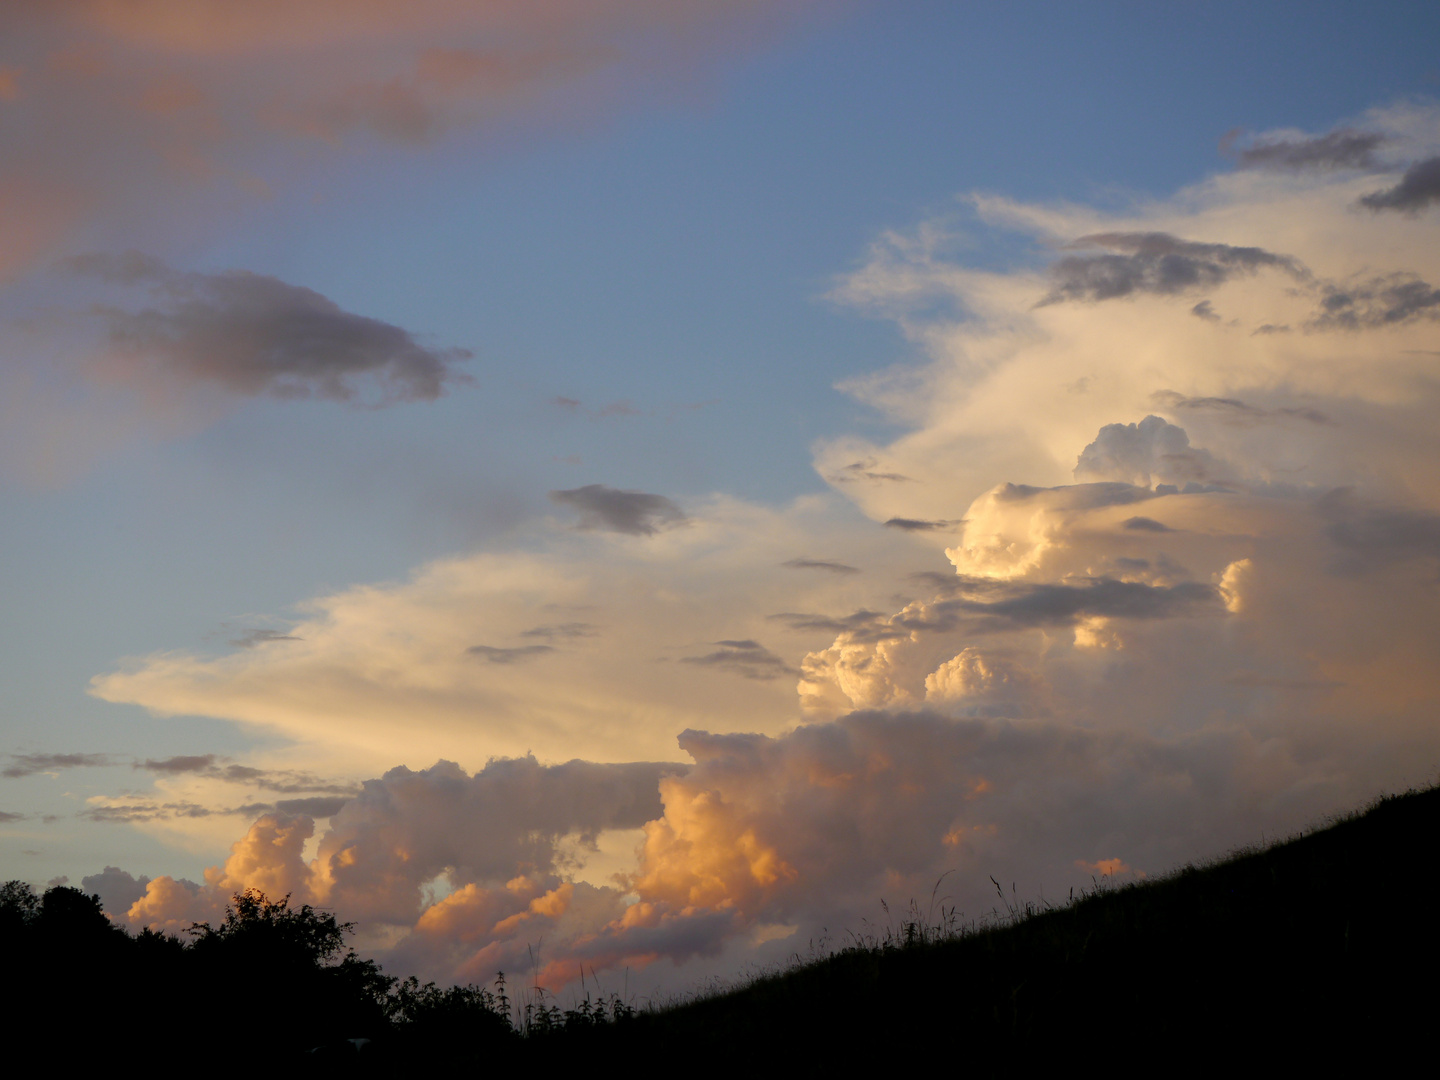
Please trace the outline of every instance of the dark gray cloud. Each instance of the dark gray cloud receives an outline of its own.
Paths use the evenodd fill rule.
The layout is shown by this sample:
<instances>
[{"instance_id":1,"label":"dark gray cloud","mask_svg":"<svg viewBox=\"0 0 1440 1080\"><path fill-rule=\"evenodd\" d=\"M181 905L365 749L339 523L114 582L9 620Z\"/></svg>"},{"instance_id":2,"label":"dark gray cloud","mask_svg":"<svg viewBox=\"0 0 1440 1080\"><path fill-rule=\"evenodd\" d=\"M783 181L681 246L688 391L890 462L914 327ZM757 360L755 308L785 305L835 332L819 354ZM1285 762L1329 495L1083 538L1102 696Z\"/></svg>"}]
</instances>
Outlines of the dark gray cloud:
<instances>
[{"instance_id":1,"label":"dark gray cloud","mask_svg":"<svg viewBox=\"0 0 1440 1080\"><path fill-rule=\"evenodd\" d=\"M1291 326L1284 324L1273 324L1267 323L1259 326L1252 332L1251 336L1263 336L1277 334L1287 333L1291 332Z\"/></svg>"},{"instance_id":2,"label":"dark gray cloud","mask_svg":"<svg viewBox=\"0 0 1440 1080\"><path fill-rule=\"evenodd\" d=\"M885 617L879 612L862 609L846 616L830 616L808 613L785 612L768 615L766 619L782 622L792 630L803 631L823 631L835 634L860 630L883 622Z\"/></svg>"},{"instance_id":3,"label":"dark gray cloud","mask_svg":"<svg viewBox=\"0 0 1440 1080\"><path fill-rule=\"evenodd\" d=\"M270 629L256 629L246 628L238 638L229 639L228 643L233 647L248 649L264 644L272 642L299 641L303 638Z\"/></svg>"},{"instance_id":4,"label":"dark gray cloud","mask_svg":"<svg viewBox=\"0 0 1440 1080\"><path fill-rule=\"evenodd\" d=\"M724 640L715 642L719 649L702 656L682 658L681 662L728 671L750 679L766 681L783 676L790 676L798 674L778 656L752 639L739 640Z\"/></svg>"},{"instance_id":5,"label":"dark gray cloud","mask_svg":"<svg viewBox=\"0 0 1440 1080\"><path fill-rule=\"evenodd\" d=\"M962 581L956 574L939 571L918 571L907 575L910 579L927 585L938 592L948 591Z\"/></svg>"},{"instance_id":6,"label":"dark gray cloud","mask_svg":"<svg viewBox=\"0 0 1440 1080\"><path fill-rule=\"evenodd\" d=\"M123 255L93 254L69 260L67 270L123 288L144 288L149 302L139 305L98 304L91 310L104 324L111 349L120 354L157 364L168 377L212 384L241 395L356 401L369 386L368 400L376 404L437 398L458 375L455 366L473 355L465 349L427 347L401 327L346 311L316 291L238 269L214 274L176 271L154 258L131 252Z\"/></svg>"},{"instance_id":7,"label":"dark gray cloud","mask_svg":"<svg viewBox=\"0 0 1440 1080\"><path fill-rule=\"evenodd\" d=\"M1006 630L1073 624L1081 619L1095 617L1147 620L1218 612L1223 610L1220 595L1212 585L1188 582L1172 586L1156 586L1107 578L1096 578L1083 585L1023 584L993 582L986 579L966 579L971 596L937 602L921 615L909 618L904 611L891 620L894 625L905 630L952 630L963 621L974 621L981 630Z\"/></svg>"},{"instance_id":8,"label":"dark gray cloud","mask_svg":"<svg viewBox=\"0 0 1440 1080\"><path fill-rule=\"evenodd\" d=\"M91 807L81 812L80 816L96 822L122 824L182 818L205 818L213 816L242 816L252 818L262 814L278 811L318 818L331 817L359 793L359 788L333 789L343 793L269 801L253 801L234 806L211 807L185 800L165 802L135 800ZM285 792L286 786L265 784L269 789Z\"/></svg>"},{"instance_id":9,"label":"dark gray cloud","mask_svg":"<svg viewBox=\"0 0 1440 1080\"><path fill-rule=\"evenodd\" d=\"M1114 481L1093 481L1080 484L1056 487L1041 487L1007 482L995 492L995 498L1001 502L1022 502L1051 492L1064 490L1067 494L1068 505L1077 509L1095 509L1107 506L1124 505L1153 498L1153 494L1149 489L1126 482ZM1111 425L1117 427L1135 428L1137 425Z\"/></svg>"},{"instance_id":10,"label":"dark gray cloud","mask_svg":"<svg viewBox=\"0 0 1440 1080\"><path fill-rule=\"evenodd\" d=\"M1150 518L1141 516L1136 516L1128 519L1123 523L1123 527L1128 530L1163 533L1175 531L1170 527L1160 522Z\"/></svg>"},{"instance_id":11,"label":"dark gray cloud","mask_svg":"<svg viewBox=\"0 0 1440 1080\"><path fill-rule=\"evenodd\" d=\"M213 771L217 755L211 754L203 755L179 755L164 759L149 759L135 764L135 768L154 772L171 774Z\"/></svg>"},{"instance_id":12,"label":"dark gray cloud","mask_svg":"<svg viewBox=\"0 0 1440 1080\"><path fill-rule=\"evenodd\" d=\"M26 817L23 813L0 811L0 823L4 823L22 820Z\"/></svg>"},{"instance_id":13,"label":"dark gray cloud","mask_svg":"<svg viewBox=\"0 0 1440 1080\"><path fill-rule=\"evenodd\" d=\"M1360 204L1372 210L1395 210L1411 213L1415 213L1436 202L1440 202L1440 155L1416 163L1409 167L1395 186L1360 198Z\"/></svg>"},{"instance_id":14,"label":"dark gray cloud","mask_svg":"<svg viewBox=\"0 0 1440 1080\"><path fill-rule=\"evenodd\" d=\"M128 824L180 818L202 818L240 812L240 810L217 810L186 801L164 803L152 802L132 802L109 805L93 806L81 812L78 816L95 822L114 824Z\"/></svg>"},{"instance_id":15,"label":"dark gray cloud","mask_svg":"<svg viewBox=\"0 0 1440 1080\"><path fill-rule=\"evenodd\" d=\"M964 523L964 519L947 519L932 520L895 517L883 522L886 527L897 528L907 532L948 530L957 528Z\"/></svg>"},{"instance_id":16,"label":"dark gray cloud","mask_svg":"<svg viewBox=\"0 0 1440 1080\"><path fill-rule=\"evenodd\" d=\"M582 622L568 622L559 624L538 626L521 632L520 637L542 637L548 640L561 639L573 639L597 636L598 630L593 624Z\"/></svg>"},{"instance_id":17,"label":"dark gray cloud","mask_svg":"<svg viewBox=\"0 0 1440 1080\"><path fill-rule=\"evenodd\" d=\"M860 572L858 568L842 563L834 561L802 558L788 560L780 565L787 568L796 569L808 569L821 570L838 574L855 574Z\"/></svg>"},{"instance_id":18,"label":"dark gray cloud","mask_svg":"<svg viewBox=\"0 0 1440 1080\"><path fill-rule=\"evenodd\" d=\"M1412 273L1396 273L1345 286L1327 284L1322 291L1319 313L1308 324L1309 329L1320 330L1338 329L1353 330L1380 327L1440 316L1440 290Z\"/></svg>"},{"instance_id":19,"label":"dark gray cloud","mask_svg":"<svg viewBox=\"0 0 1440 1080\"><path fill-rule=\"evenodd\" d=\"M616 489L600 484L591 484L579 488L549 492L550 500L580 512L579 528L587 530L607 530L632 535L653 535L664 528L684 523L688 519L678 505L668 498L656 494Z\"/></svg>"},{"instance_id":20,"label":"dark gray cloud","mask_svg":"<svg viewBox=\"0 0 1440 1080\"><path fill-rule=\"evenodd\" d=\"M230 765L217 772L218 777L234 782L249 783L257 787L280 794L353 796L358 789L354 784L330 781L307 773L288 771L265 771L246 766Z\"/></svg>"},{"instance_id":21,"label":"dark gray cloud","mask_svg":"<svg viewBox=\"0 0 1440 1080\"><path fill-rule=\"evenodd\" d=\"M1324 171L1349 168L1362 169L1376 167L1375 151L1388 141L1384 135L1350 128L1340 128L1320 136L1308 137L1277 137L1256 139L1235 152L1240 167L1281 171Z\"/></svg>"},{"instance_id":22,"label":"dark gray cloud","mask_svg":"<svg viewBox=\"0 0 1440 1080\"><path fill-rule=\"evenodd\" d=\"M116 866L106 866L101 873L83 877L81 883L84 893L99 896L103 910L114 918L123 917L132 905L143 896L151 879L143 875L137 878Z\"/></svg>"},{"instance_id":23,"label":"dark gray cloud","mask_svg":"<svg viewBox=\"0 0 1440 1080\"><path fill-rule=\"evenodd\" d=\"M1262 269L1276 269L1302 280L1308 279L1308 273L1295 259L1258 248L1186 241L1165 233L1101 233L1084 236L1067 246L1073 249L1102 248L1112 253L1067 255L1051 266L1052 289L1041 302L1041 306L1068 300L1100 301L1144 293L1170 295L1219 285L1235 277L1253 274Z\"/></svg>"},{"instance_id":24,"label":"dark gray cloud","mask_svg":"<svg viewBox=\"0 0 1440 1080\"><path fill-rule=\"evenodd\" d=\"M35 774L53 772L72 768L109 766L116 763L112 755L100 753L50 753L46 754L31 754L9 755L10 764L0 771L0 776L8 778L21 778Z\"/></svg>"},{"instance_id":25,"label":"dark gray cloud","mask_svg":"<svg viewBox=\"0 0 1440 1080\"><path fill-rule=\"evenodd\" d=\"M1191 314L1206 321L1215 322L1220 322L1220 316L1213 309L1211 301L1207 299L1196 303L1191 309Z\"/></svg>"},{"instance_id":26,"label":"dark gray cloud","mask_svg":"<svg viewBox=\"0 0 1440 1080\"><path fill-rule=\"evenodd\" d=\"M1214 614L1224 611L1219 592L1212 585L1188 582L1172 586L1156 586L1099 576L1077 585L1030 584L975 577L940 575L936 581L941 594L931 603L914 604L887 618L865 610L840 618L789 613L769 617L784 621L793 629L830 631L852 642L869 643L908 638L916 634L951 633L962 629L980 634L1055 626L1069 626L1091 617L1146 620Z\"/></svg>"},{"instance_id":27,"label":"dark gray cloud","mask_svg":"<svg viewBox=\"0 0 1440 1080\"><path fill-rule=\"evenodd\" d=\"M509 665L556 651L551 645L530 645L514 647L499 647L483 645L474 645L465 650L468 654L480 657L491 663Z\"/></svg>"},{"instance_id":28,"label":"dark gray cloud","mask_svg":"<svg viewBox=\"0 0 1440 1080\"><path fill-rule=\"evenodd\" d=\"M133 764L133 768L167 775L194 774L232 783L246 784L283 794L303 794L350 797L357 789L353 784L337 783L305 773L285 770L270 771L240 764L222 764L216 754L179 755L165 759L148 759Z\"/></svg>"}]
</instances>

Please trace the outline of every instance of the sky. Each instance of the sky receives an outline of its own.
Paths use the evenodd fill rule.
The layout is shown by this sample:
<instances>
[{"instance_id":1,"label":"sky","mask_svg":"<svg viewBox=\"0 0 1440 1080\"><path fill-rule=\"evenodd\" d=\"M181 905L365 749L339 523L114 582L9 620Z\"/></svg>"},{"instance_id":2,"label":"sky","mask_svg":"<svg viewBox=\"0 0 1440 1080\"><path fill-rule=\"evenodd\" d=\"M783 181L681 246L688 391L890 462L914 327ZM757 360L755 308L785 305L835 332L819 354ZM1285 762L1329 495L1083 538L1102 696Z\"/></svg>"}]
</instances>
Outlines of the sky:
<instances>
[{"instance_id":1,"label":"sky","mask_svg":"<svg viewBox=\"0 0 1440 1080\"><path fill-rule=\"evenodd\" d=\"M932 3L925 0L474 0L54 0L5 4L0 33L0 878L83 886L124 926L184 930L248 887L334 910L389 972L467 983L514 971L563 996L583 972L643 994L682 993L866 931L914 899L982 918L998 904L993 879L1024 900L1161 874L1435 780L1440 757L1440 177L1440 10L1429 4Z\"/></svg>"}]
</instances>

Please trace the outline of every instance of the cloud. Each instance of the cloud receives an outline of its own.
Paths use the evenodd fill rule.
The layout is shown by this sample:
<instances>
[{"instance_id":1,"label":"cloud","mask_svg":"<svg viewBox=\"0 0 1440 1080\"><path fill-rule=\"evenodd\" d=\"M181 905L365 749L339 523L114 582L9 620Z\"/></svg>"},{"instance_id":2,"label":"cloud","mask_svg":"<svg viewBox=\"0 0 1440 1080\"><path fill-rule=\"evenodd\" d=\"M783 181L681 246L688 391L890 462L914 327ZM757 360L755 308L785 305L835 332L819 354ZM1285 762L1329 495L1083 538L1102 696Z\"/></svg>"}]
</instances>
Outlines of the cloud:
<instances>
[{"instance_id":1,"label":"cloud","mask_svg":"<svg viewBox=\"0 0 1440 1080\"><path fill-rule=\"evenodd\" d=\"M1326 521L1325 534L1340 552L1339 566L1347 575L1378 567L1409 560L1440 561L1440 514L1431 511L1367 505L1344 490L1328 495L1321 505L1321 514Z\"/></svg>"},{"instance_id":2,"label":"cloud","mask_svg":"<svg viewBox=\"0 0 1440 1080\"><path fill-rule=\"evenodd\" d=\"M150 878L144 875L137 878L115 866L106 866L101 873L83 877L81 883L83 891L100 897L103 910L113 919L122 919L134 903L145 894Z\"/></svg>"},{"instance_id":3,"label":"cloud","mask_svg":"<svg viewBox=\"0 0 1440 1080\"><path fill-rule=\"evenodd\" d=\"M1239 423L1255 423L1270 420L1300 419L1311 423L1328 425L1334 423L1333 419L1318 410L1302 406L1294 406L1269 409L1259 407L1236 398L1224 397L1189 397L1170 391L1160 391L1152 395L1152 400L1173 410L1186 411L1208 411L1223 415L1229 421Z\"/></svg>"},{"instance_id":4,"label":"cloud","mask_svg":"<svg viewBox=\"0 0 1440 1080\"><path fill-rule=\"evenodd\" d=\"M1205 450L1191 447L1185 430L1151 414L1137 424L1110 424L1102 428L1094 441L1082 450L1075 467L1076 480L1113 481L1145 487L1161 483L1177 485L1223 483L1233 478L1233 471Z\"/></svg>"},{"instance_id":5,"label":"cloud","mask_svg":"<svg viewBox=\"0 0 1440 1080\"><path fill-rule=\"evenodd\" d=\"M1169 527L1151 518L1140 516L1136 516L1126 519L1123 523L1123 527L1128 530L1147 531L1161 533L1174 531Z\"/></svg>"},{"instance_id":6,"label":"cloud","mask_svg":"<svg viewBox=\"0 0 1440 1080\"><path fill-rule=\"evenodd\" d=\"M179 755L164 759L147 759L142 763L137 763L135 767L158 773L169 773L208 772L215 766L216 754L205 755Z\"/></svg>"},{"instance_id":7,"label":"cloud","mask_svg":"<svg viewBox=\"0 0 1440 1080\"><path fill-rule=\"evenodd\" d=\"M1319 136L1308 136L1298 133L1271 133L1254 138L1236 152L1237 161L1242 168L1288 171L1351 169L1374 169L1378 163L1374 152L1391 140L1384 133L1341 127Z\"/></svg>"},{"instance_id":8,"label":"cloud","mask_svg":"<svg viewBox=\"0 0 1440 1080\"><path fill-rule=\"evenodd\" d=\"M41 773L49 773L72 768L109 766L115 763L113 755L97 753L45 753L33 754L9 755L11 763L0 771L0 776L7 778L20 778Z\"/></svg>"},{"instance_id":9,"label":"cloud","mask_svg":"<svg viewBox=\"0 0 1440 1080\"><path fill-rule=\"evenodd\" d=\"M1216 287L1237 276L1249 276L1263 269L1277 269L1296 279L1305 280L1309 274L1295 259L1258 248L1182 240L1165 233L1135 233L1109 232L1083 236L1066 246L1073 248L1105 248L1122 254L1064 256L1051 267L1052 289L1040 303L1052 304L1067 300L1103 301L1142 293L1172 295L1198 289Z\"/></svg>"},{"instance_id":10,"label":"cloud","mask_svg":"<svg viewBox=\"0 0 1440 1080\"><path fill-rule=\"evenodd\" d=\"M680 662L699 666L714 668L735 673L749 679L768 680L795 674L794 670L784 660L755 641L747 640L724 640L714 643L720 648L702 656L682 657Z\"/></svg>"},{"instance_id":11,"label":"cloud","mask_svg":"<svg viewBox=\"0 0 1440 1080\"><path fill-rule=\"evenodd\" d=\"M1262 819L1281 829L1350 789L1305 787L1305 771L1283 741L1260 742L1232 730L1176 743L1141 734L1107 733L1050 721L1019 721L871 711L773 736L685 731L678 738L692 766L569 764L542 767L532 759L497 760L472 776L443 761L426 770L394 769L337 812L308 864L302 854L314 828L308 817L266 813L233 845L228 860L205 871L203 885L164 876L147 882L110 866L93 880L129 925L174 929L215 916L231 892L250 886L326 907L361 924L361 940L390 967L446 980L489 981L497 970L524 970L538 937L546 942L537 981L555 990L577 977L579 965L640 971L659 960L715 956L753 937L754 928L782 922L808 932L877 912L878 902L922 895L945 870L953 871L954 899L970 914L986 912L990 874L1063 892L1105 859L1146 866L1171 865L1249 836L1262 800L1282 797ZM641 830L628 872L604 886L577 878L575 855L614 829ZM963 698L1031 689L1018 666L972 654L950 668L953 694Z\"/></svg>"},{"instance_id":12,"label":"cloud","mask_svg":"<svg viewBox=\"0 0 1440 1080\"><path fill-rule=\"evenodd\" d=\"M1425 318L1433 319L1440 315L1440 290L1414 274L1399 272L1344 286L1332 284L1325 286L1321 300L1321 309L1308 325L1312 329L1336 329L1355 330L1387 326Z\"/></svg>"},{"instance_id":13,"label":"cloud","mask_svg":"<svg viewBox=\"0 0 1440 1080\"><path fill-rule=\"evenodd\" d=\"M566 640L593 637L599 632L593 624L583 622L567 622L558 624L537 626L520 632L520 637L543 637L549 640L557 639Z\"/></svg>"},{"instance_id":14,"label":"cloud","mask_svg":"<svg viewBox=\"0 0 1440 1080\"><path fill-rule=\"evenodd\" d=\"M298 902L323 903L371 926L396 925L422 931L413 951L425 952L425 914L432 925L481 894L509 902L495 919L512 916L548 891L533 884L548 881L558 886L557 871L578 866L571 839L586 851L608 830L636 828L660 814L659 780L685 766L636 763L609 765L575 761L550 767L525 758L493 761L472 776L447 761L417 772L400 767L364 784L361 793L341 806L325 805L332 822L308 865L302 858L303 845L314 833L310 814L282 808L260 816L223 864L206 870L203 887L186 887L164 877L153 880L126 916L132 925L173 927L222 907L232 891L254 886L274 895L292 894ZM425 891L437 877L447 880L453 899L436 910ZM465 943L449 939L435 946L444 954ZM521 936L532 928L516 926L510 932Z\"/></svg>"},{"instance_id":15,"label":"cloud","mask_svg":"<svg viewBox=\"0 0 1440 1080\"><path fill-rule=\"evenodd\" d=\"M304 773L286 770L274 771L238 764L218 764L216 754L201 755L183 755L160 760L150 759L135 764L135 768L163 774L196 774L230 783L245 784L280 792L322 792L330 794L350 793L354 789Z\"/></svg>"},{"instance_id":16,"label":"cloud","mask_svg":"<svg viewBox=\"0 0 1440 1080\"><path fill-rule=\"evenodd\" d=\"M203 818L218 814L223 815L248 814L253 813L250 807L219 809L187 801L159 802L139 796L123 796L114 798L97 797L79 816L91 821L110 824L135 824L183 818Z\"/></svg>"},{"instance_id":17,"label":"cloud","mask_svg":"<svg viewBox=\"0 0 1440 1080\"><path fill-rule=\"evenodd\" d=\"M616 489L598 484L591 484L575 489L551 491L548 495L553 502L580 511L579 528L586 530L607 530L625 534L651 536L665 528L684 523L688 518L672 500L660 495Z\"/></svg>"},{"instance_id":18,"label":"cloud","mask_svg":"<svg viewBox=\"0 0 1440 1080\"><path fill-rule=\"evenodd\" d=\"M895 528L908 532L920 532L952 529L964 522L956 520L926 520L898 517L893 517L882 523L888 527Z\"/></svg>"},{"instance_id":19,"label":"cloud","mask_svg":"<svg viewBox=\"0 0 1440 1080\"><path fill-rule=\"evenodd\" d=\"M875 460L853 462L843 466L827 477L833 483L846 483L858 481L883 482L909 482L913 478L896 472L879 469Z\"/></svg>"},{"instance_id":20,"label":"cloud","mask_svg":"<svg viewBox=\"0 0 1440 1080\"><path fill-rule=\"evenodd\" d=\"M367 390L375 404L436 399L459 376L455 366L473 355L465 349L425 347L401 327L345 311L318 292L240 269L214 274L175 271L153 258L132 252L122 256L96 254L72 258L66 264L71 273L119 287L145 287L153 306L95 305L92 310L106 332L109 357L104 363L110 378L164 379L213 385L233 394L289 399L314 397L357 402Z\"/></svg>"},{"instance_id":21,"label":"cloud","mask_svg":"<svg viewBox=\"0 0 1440 1080\"><path fill-rule=\"evenodd\" d=\"M0 165L0 286L5 286L6 354L0 360L0 467L32 484L65 484L135 444L191 437L248 397L310 397L374 405L433 399L463 380L464 343L436 342L386 320L355 312L312 290L242 270L184 274L196 251L224 247L223 229L292 212L304 216L317 192L341 205L393 158L440 142L463 154L504 152L533 138L566 137L658 100L689 100L733 60L805 19L833 17L809 0L747 0L721 5L693 0L560 0L541 9L515 0L457 5L444 0L366 0L361 9L331 0L208 6L204 15L171 0L125 5L81 0L72 4L4 4L0 24L8 54L27 62L0 66L8 151ZM49 268L84 249L114 260L139 245L177 269L146 298L139 282L58 281Z\"/></svg>"},{"instance_id":22,"label":"cloud","mask_svg":"<svg viewBox=\"0 0 1440 1080\"><path fill-rule=\"evenodd\" d=\"M819 614L786 612L769 615L768 619L782 622L794 630L838 632L871 627L884 617L880 612L866 609L861 609L846 616L830 616Z\"/></svg>"},{"instance_id":23,"label":"cloud","mask_svg":"<svg viewBox=\"0 0 1440 1080\"><path fill-rule=\"evenodd\" d=\"M884 241L835 294L895 320L917 350L916 364L845 384L890 426L885 446L852 436L817 445L815 466L835 494L773 510L715 497L688 505L687 528L670 528L648 507L568 504L593 518L590 530L537 530L525 550L437 560L400 582L357 587L311 600L290 644L219 655L158 653L95 680L96 695L172 714L219 717L368 763L442 764L391 769L341 806L318 839L311 818L268 809L199 887L157 877L127 914L131 924L184 925L245 883L290 892L360 922L365 947L395 969L466 982L528 964L527 944L546 941L536 980L558 990L585 964L642 973L668 957L691 974L773 957L754 944L778 924L804 937L877 914L878 901L927 897L941 874L962 912L984 918L996 876L1026 895L1060 895L1106 866L1155 873L1306 824L1427 776L1440 748L1440 618L1433 592L1440 555L1440 393L1433 384L1433 324L1395 286L1440 280L1440 221L1354 212L1373 180L1338 169L1250 168L1210 177L1176 195L1103 210L970 197L977 227L1015 229L1076 259L1074 275L955 266L929 224ZM555 652L536 664L476 663L472 641L545 645ZM1375 131L1440 138L1440 114L1422 109L1376 119ZM794 574L782 564L797 551L822 551L866 574ZM1332 290L1347 291L1360 334L1314 323ZM111 803L183 814L187 799L164 793ZM951 531L858 525L843 499L870 521L952 522ZM1123 294L1125 304L1034 301L1068 280L1076 301ZM1200 286L1217 323L1174 298ZM653 764L675 754L676 734L689 768ZM618 526L645 544L593 535Z\"/></svg>"},{"instance_id":24,"label":"cloud","mask_svg":"<svg viewBox=\"0 0 1440 1080\"><path fill-rule=\"evenodd\" d=\"M672 98L706 85L725 62L782 32L813 7L802 0L746 0L728 5L650 0L559 0L542 11L516 0L457 5L443 0L370 0L359 6L327 0L206 5L204 15L178 0L153 0L136 6L84 0L60 5L6 4L0 23L13 55L33 58L23 69L0 64L0 92L15 139L0 172L0 204L0 276L45 257L76 233L104 238L104 247L122 247L160 235L182 247L218 213L232 217L314 178L332 184L367 156L442 142L502 143L516 132L565 133L604 121L660 94Z\"/></svg>"},{"instance_id":25,"label":"cloud","mask_svg":"<svg viewBox=\"0 0 1440 1080\"><path fill-rule=\"evenodd\" d=\"M471 655L482 657L491 663L510 664L555 652L554 647L547 645L531 645L505 648L482 645L472 645L466 651Z\"/></svg>"},{"instance_id":26,"label":"cloud","mask_svg":"<svg viewBox=\"0 0 1440 1080\"><path fill-rule=\"evenodd\" d=\"M401 761L416 767L444 756L474 769L491 757L535 753L543 759L658 760L673 752L675 724L780 731L795 718L793 684L784 679L709 678L703 699L692 692L702 669L679 660L715 651L699 642L756 640L791 667L832 633L813 621L833 613L888 608L897 583L937 557L894 530L876 528L827 494L773 509L719 497L695 500L686 527L659 528L640 543L599 532L537 526L514 551L472 553L424 565L403 581L341 590L306 601L290 633L301 641L216 654L170 651L136 659L96 678L92 692L106 700L128 700L165 714L220 717L306 747L344 747L338 759L328 750L326 770L370 776ZM831 562L886 569L863 574L799 573L781 564L822 537ZM792 621L767 618L776 610L803 614ZM226 793L212 801L232 806L242 801Z\"/></svg>"},{"instance_id":27,"label":"cloud","mask_svg":"<svg viewBox=\"0 0 1440 1080\"><path fill-rule=\"evenodd\" d=\"M227 643L238 648L253 648L273 642L295 641L301 639L273 629L247 629L238 638L230 639Z\"/></svg>"},{"instance_id":28,"label":"cloud","mask_svg":"<svg viewBox=\"0 0 1440 1080\"><path fill-rule=\"evenodd\" d=\"M860 572L858 568L842 563L833 561L804 558L795 558L786 561L781 565L793 569L814 569L839 574L855 574Z\"/></svg>"},{"instance_id":29,"label":"cloud","mask_svg":"<svg viewBox=\"0 0 1440 1080\"><path fill-rule=\"evenodd\" d=\"M1409 213L1416 213L1434 203L1440 201L1440 155L1417 162L1409 167L1400 180L1394 187L1360 197L1359 204L1373 210L1397 210Z\"/></svg>"},{"instance_id":30,"label":"cloud","mask_svg":"<svg viewBox=\"0 0 1440 1080\"><path fill-rule=\"evenodd\" d=\"M303 815L315 818L330 818L339 813L342 808L350 802L352 796L315 796L303 798L277 801L274 808L283 813Z\"/></svg>"}]
</instances>

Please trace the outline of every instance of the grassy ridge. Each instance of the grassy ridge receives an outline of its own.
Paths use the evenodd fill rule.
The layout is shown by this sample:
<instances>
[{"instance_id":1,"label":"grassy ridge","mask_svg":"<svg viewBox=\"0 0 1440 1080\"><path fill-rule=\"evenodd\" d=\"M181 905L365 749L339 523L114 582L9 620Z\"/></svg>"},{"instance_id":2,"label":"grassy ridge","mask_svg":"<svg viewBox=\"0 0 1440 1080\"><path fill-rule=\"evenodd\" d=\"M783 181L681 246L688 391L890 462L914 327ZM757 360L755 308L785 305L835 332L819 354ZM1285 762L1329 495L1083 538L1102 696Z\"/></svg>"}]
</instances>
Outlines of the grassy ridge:
<instances>
[{"instance_id":1,"label":"grassy ridge","mask_svg":"<svg viewBox=\"0 0 1440 1080\"><path fill-rule=\"evenodd\" d=\"M552 1041L556 1058L641 1054L686 1060L717 1072L745 1067L811 1074L858 1063L882 1065L938 1053L946 1064L985 1076L1031 1067L1155 1066L1186 1073L1218 1064L1331 1067L1353 1058L1371 1066L1418 1047L1433 1061L1440 950L1440 789L1387 798L1370 809L1306 836L1156 881L1093 894L1058 910L1019 912L1012 923L929 943L892 942L853 948L733 992Z\"/></svg>"}]
</instances>

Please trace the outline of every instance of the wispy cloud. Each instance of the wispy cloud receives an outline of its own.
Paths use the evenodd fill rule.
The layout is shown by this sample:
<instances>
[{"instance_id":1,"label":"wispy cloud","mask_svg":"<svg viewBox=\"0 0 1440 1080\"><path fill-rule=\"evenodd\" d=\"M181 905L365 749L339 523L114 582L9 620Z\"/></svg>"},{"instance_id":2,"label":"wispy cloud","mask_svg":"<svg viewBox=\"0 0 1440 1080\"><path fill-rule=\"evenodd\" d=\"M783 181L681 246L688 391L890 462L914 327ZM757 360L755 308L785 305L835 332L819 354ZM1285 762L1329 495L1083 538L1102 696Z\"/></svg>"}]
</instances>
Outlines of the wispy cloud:
<instances>
[{"instance_id":1,"label":"wispy cloud","mask_svg":"<svg viewBox=\"0 0 1440 1080\"><path fill-rule=\"evenodd\" d=\"M52 773L75 768L110 766L116 764L116 759L113 755L97 753L42 753L33 754L10 755L10 764L0 771L0 776L8 778L21 778L36 774Z\"/></svg>"}]
</instances>

